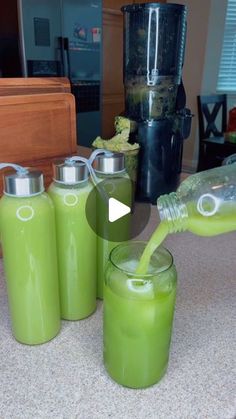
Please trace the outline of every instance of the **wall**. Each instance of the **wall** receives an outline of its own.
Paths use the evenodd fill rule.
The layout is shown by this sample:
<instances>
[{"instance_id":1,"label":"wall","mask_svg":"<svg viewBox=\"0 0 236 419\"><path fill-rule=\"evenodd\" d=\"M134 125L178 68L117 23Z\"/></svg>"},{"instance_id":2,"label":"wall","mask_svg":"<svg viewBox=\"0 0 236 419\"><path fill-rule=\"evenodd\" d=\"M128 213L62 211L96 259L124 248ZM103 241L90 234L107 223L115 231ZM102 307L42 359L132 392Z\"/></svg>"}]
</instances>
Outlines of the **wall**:
<instances>
[{"instance_id":1,"label":"wall","mask_svg":"<svg viewBox=\"0 0 236 419\"><path fill-rule=\"evenodd\" d=\"M217 93L217 86L219 69L224 35L224 31L225 21L227 6L227 0L211 0L211 5L209 22L208 29L208 35L205 52L205 62L202 83L201 90L201 94L205 95ZM195 153L196 158L198 154L198 132L196 132ZM221 117L216 118L216 125L219 130L221 130ZM231 108L230 100L228 100L228 107ZM220 91L219 93L225 93ZM229 94L227 100L230 97Z\"/></svg>"},{"instance_id":2,"label":"wall","mask_svg":"<svg viewBox=\"0 0 236 419\"><path fill-rule=\"evenodd\" d=\"M187 96L187 105L195 116L192 121L192 128L190 137L186 141L184 146L183 161L183 168L189 171L194 171L197 165L198 155L198 118L196 97L200 94L213 94L217 92L217 82L222 45L223 41L225 17L227 4L227 0L205 0L203 3L195 0L176 0L175 3L187 5L188 11L188 28L183 78ZM236 105L236 95L227 95L228 109Z\"/></svg>"},{"instance_id":3,"label":"wall","mask_svg":"<svg viewBox=\"0 0 236 419\"><path fill-rule=\"evenodd\" d=\"M188 10L187 21L187 38L185 54L185 59L183 73L183 82L185 87L187 98L187 106L195 116L192 120L192 125L191 134L189 138L185 140L183 156L183 168L190 171L195 170L197 164L196 147L197 117L197 104L196 97L200 94L201 90L204 69L205 55L205 51L207 39L211 0L206 0L200 2L195 0L175 0L175 3L186 5Z\"/></svg>"},{"instance_id":4,"label":"wall","mask_svg":"<svg viewBox=\"0 0 236 419\"><path fill-rule=\"evenodd\" d=\"M210 15L209 19L208 32L208 36L205 51L205 62L203 75L202 82L202 93L207 94L215 93L216 89L218 76L219 66L221 56L221 52L223 41L225 19L227 4L227 0L211 0Z\"/></svg>"},{"instance_id":5,"label":"wall","mask_svg":"<svg viewBox=\"0 0 236 419\"><path fill-rule=\"evenodd\" d=\"M208 34L208 38L205 57L205 65L203 77L202 88L202 93L207 94L216 92L217 80L218 76L219 66L221 55L221 51L223 43L224 29L227 6L227 0L211 0L211 10L209 24ZM228 110L235 106L236 106L236 94L231 94L227 93L227 102Z\"/></svg>"}]
</instances>

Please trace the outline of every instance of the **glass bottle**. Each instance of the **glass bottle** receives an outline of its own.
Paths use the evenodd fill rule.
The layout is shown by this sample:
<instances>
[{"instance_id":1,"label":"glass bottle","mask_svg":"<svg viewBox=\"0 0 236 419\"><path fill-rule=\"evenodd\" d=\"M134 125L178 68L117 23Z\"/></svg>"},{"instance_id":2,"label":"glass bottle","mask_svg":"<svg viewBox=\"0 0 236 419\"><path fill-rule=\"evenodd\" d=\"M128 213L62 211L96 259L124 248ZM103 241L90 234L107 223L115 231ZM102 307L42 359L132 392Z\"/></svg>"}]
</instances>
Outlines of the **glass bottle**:
<instances>
[{"instance_id":1,"label":"glass bottle","mask_svg":"<svg viewBox=\"0 0 236 419\"><path fill-rule=\"evenodd\" d=\"M72 320L79 320L87 317L96 310L96 288L97 276L96 271L97 265L96 261L97 253L96 233L91 229L86 217L86 204L88 196L94 186L90 183L88 169L85 162L75 161L71 159L59 160L53 164L53 173L54 181L49 187L48 192L52 199L55 207L56 219L57 243L59 275L60 296L61 308L61 315L63 319ZM96 199L94 199L94 215L96 218Z\"/></svg>"},{"instance_id":2,"label":"glass bottle","mask_svg":"<svg viewBox=\"0 0 236 419\"><path fill-rule=\"evenodd\" d=\"M32 345L47 342L59 333L60 327L60 315L56 245L55 216L53 204L48 194L44 192L43 176L40 171L28 169L23 173L17 172L4 175L4 194L0 201L1 233L1 239L3 251L3 256L12 326L14 336L19 342Z\"/></svg>"},{"instance_id":3,"label":"glass bottle","mask_svg":"<svg viewBox=\"0 0 236 419\"><path fill-rule=\"evenodd\" d=\"M182 182L177 191L169 194L160 196L157 201L157 206L161 219L166 225L169 233L172 233L187 230L195 234L203 236L212 236L236 230L236 164L234 163L229 165L223 166L197 173L188 177Z\"/></svg>"},{"instance_id":4,"label":"glass bottle","mask_svg":"<svg viewBox=\"0 0 236 419\"><path fill-rule=\"evenodd\" d=\"M125 161L123 153L110 153L108 154L97 155L93 162L93 166L97 181L97 233L98 231L97 244L97 297L101 299L103 298L103 289L106 263L108 262L110 251L118 244L129 239L130 233L130 214L118 220L114 223L109 221L109 198L113 198L130 207L132 204L132 184L125 168Z\"/></svg>"},{"instance_id":5,"label":"glass bottle","mask_svg":"<svg viewBox=\"0 0 236 419\"><path fill-rule=\"evenodd\" d=\"M137 276L136 270L139 260L146 246L146 242L131 241L121 244L112 250L107 266L105 279L104 294L103 327L104 351L104 362L107 372L115 381L124 386L134 388L143 388L153 385L161 379L167 370L175 303L177 279L177 275L172 256L166 249L159 247L152 255L146 274Z\"/></svg>"}]
</instances>

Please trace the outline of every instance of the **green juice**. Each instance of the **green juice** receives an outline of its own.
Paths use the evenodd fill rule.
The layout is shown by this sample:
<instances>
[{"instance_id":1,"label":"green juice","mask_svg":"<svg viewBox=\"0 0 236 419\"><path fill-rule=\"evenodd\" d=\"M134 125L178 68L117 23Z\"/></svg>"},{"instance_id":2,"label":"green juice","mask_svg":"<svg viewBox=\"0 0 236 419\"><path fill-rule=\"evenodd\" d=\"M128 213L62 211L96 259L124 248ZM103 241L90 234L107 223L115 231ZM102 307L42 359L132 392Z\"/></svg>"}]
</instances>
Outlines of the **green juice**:
<instances>
[{"instance_id":1,"label":"green juice","mask_svg":"<svg viewBox=\"0 0 236 419\"><path fill-rule=\"evenodd\" d=\"M52 201L46 193L42 194L25 198L13 197L4 195L1 199L0 204L1 232L1 238L3 253L4 267L6 278L13 333L17 341L27 344L39 344L51 340L60 330L60 317L58 281L54 208Z\"/></svg>"},{"instance_id":2,"label":"green juice","mask_svg":"<svg viewBox=\"0 0 236 419\"><path fill-rule=\"evenodd\" d=\"M166 254L162 254L160 258L164 270L157 272L155 265L157 258L155 259L153 268L149 264L148 275L138 276L134 273L138 263L138 258L122 264L116 270L112 264L108 265L104 293L104 364L109 375L118 383L131 388L144 388L152 385L159 381L166 371L168 362L176 293L176 271L171 259L170 263L165 261ZM122 255L121 246L118 246L112 253L119 250ZM138 242L138 246L142 245L142 251L145 244ZM159 250L157 252L165 252L165 249ZM130 245L135 246L136 242ZM140 254L139 249L136 254Z\"/></svg>"},{"instance_id":3,"label":"green juice","mask_svg":"<svg viewBox=\"0 0 236 419\"><path fill-rule=\"evenodd\" d=\"M119 244L119 242L115 242L104 239L98 236L97 239L97 296L99 299L103 299L104 281L105 270L109 257L110 252L111 252L114 247Z\"/></svg>"},{"instance_id":4,"label":"green juice","mask_svg":"<svg viewBox=\"0 0 236 419\"><path fill-rule=\"evenodd\" d=\"M186 221L186 229L191 232L197 235L202 236L213 236L230 232L236 230L236 202L227 202L229 203L222 204L219 211L213 216L204 216L198 213L195 207L194 203L188 204L188 218Z\"/></svg>"},{"instance_id":5,"label":"green juice","mask_svg":"<svg viewBox=\"0 0 236 419\"><path fill-rule=\"evenodd\" d=\"M61 310L61 315L63 319L72 320L79 320L85 318L95 311L96 307L96 282L97 278L96 269L97 250L96 235L89 225L87 221L85 209L88 196L92 189L92 186L87 180L79 186L74 186L62 185L55 182L50 186L48 191L54 203L56 215L57 247L58 255L59 278ZM94 202L94 213L96 213L96 202Z\"/></svg>"},{"instance_id":6,"label":"green juice","mask_svg":"<svg viewBox=\"0 0 236 419\"><path fill-rule=\"evenodd\" d=\"M236 197L235 170L236 166L232 164L229 169L219 168L197 174L184 181L176 193L161 196L157 201L157 205L162 221L146 245L135 242L115 248L111 253L107 268L104 295L104 361L107 371L114 380L123 385L134 388L146 387L155 383L163 376L167 367L176 289L176 273L173 263L164 257L163 250L160 245L168 234L186 231L202 236L210 237L236 230Z\"/></svg>"},{"instance_id":7,"label":"green juice","mask_svg":"<svg viewBox=\"0 0 236 419\"><path fill-rule=\"evenodd\" d=\"M201 236L213 236L229 232L236 230L236 203L229 203L222 205L219 213L217 213L213 216L209 217L201 215L196 209L196 204L190 202L187 206L188 217L184 221L184 230L187 230L194 234ZM166 220L161 222L156 230L151 237L145 249L138 265L136 273L139 274L145 274L147 271L150 259L152 254L161 244L169 233L170 226ZM175 231L181 231L183 227L183 220L175 220Z\"/></svg>"},{"instance_id":8,"label":"green juice","mask_svg":"<svg viewBox=\"0 0 236 419\"><path fill-rule=\"evenodd\" d=\"M168 226L165 222L161 222L159 226L155 231L148 242L142 255L137 267L136 272L139 275L143 275L148 271L148 267L150 262L150 259L153 253L161 244L164 240L166 237L168 233Z\"/></svg>"},{"instance_id":9,"label":"green juice","mask_svg":"<svg viewBox=\"0 0 236 419\"><path fill-rule=\"evenodd\" d=\"M123 217L113 223L109 222L108 201L101 192L98 184L97 197L97 229L98 233L97 242L97 297L101 299L103 298L103 293L105 270L109 257L109 255L113 248L122 242L129 239L130 233L130 214ZM110 197L114 198L130 207L131 207L132 197L132 185L128 175L125 173L118 175L108 175L105 177L100 178L102 182L100 184L108 199Z\"/></svg>"}]
</instances>

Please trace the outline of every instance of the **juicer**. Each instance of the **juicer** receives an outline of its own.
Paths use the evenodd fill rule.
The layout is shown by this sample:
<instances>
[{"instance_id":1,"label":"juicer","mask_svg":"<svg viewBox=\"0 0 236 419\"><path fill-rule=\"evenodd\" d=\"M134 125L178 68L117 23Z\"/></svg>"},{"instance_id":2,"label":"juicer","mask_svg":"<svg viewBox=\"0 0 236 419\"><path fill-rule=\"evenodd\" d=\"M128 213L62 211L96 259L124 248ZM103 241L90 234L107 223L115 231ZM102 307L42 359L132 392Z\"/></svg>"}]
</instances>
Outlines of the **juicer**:
<instances>
[{"instance_id":1,"label":"juicer","mask_svg":"<svg viewBox=\"0 0 236 419\"><path fill-rule=\"evenodd\" d=\"M172 192L178 187L182 165L183 142L190 134L192 116L190 110L186 108L186 97L181 75L183 66L186 32L186 7L183 5L167 3L145 3L127 5L122 7L124 19L124 63L123 74L125 93L125 116L136 122L137 129L135 135L132 135L133 140L140 144L140 150L137 189L137 199L155 204L158 197L163 194Z\"/></svg>"}]
</instances>

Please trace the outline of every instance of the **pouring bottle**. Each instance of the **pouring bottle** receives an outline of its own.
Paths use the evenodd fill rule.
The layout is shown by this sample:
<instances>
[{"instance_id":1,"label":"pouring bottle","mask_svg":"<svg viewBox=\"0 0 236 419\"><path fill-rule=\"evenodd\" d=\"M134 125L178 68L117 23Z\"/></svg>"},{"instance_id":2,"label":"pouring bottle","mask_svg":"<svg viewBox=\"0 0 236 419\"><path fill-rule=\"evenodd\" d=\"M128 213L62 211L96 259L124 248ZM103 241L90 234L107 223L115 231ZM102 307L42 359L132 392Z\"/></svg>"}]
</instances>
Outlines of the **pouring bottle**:
<instances>
[{"instance_id":1,"label":"pouring bottle","mask_svg":"<svg viewBox=\"0 0 236 419\"><path fill-rule=\"evenodd\" d=\"M200 172L190 176L183 181L176 192L160 196L157 200L157 206L161 220L166 226L168 233L173 233L188 230L195 234L203 236L213 236L236 230L236 163Z\"/></svg>"},{"instance_id":2,"label":"pouring bottle","mask_svg":"<svg viewBox=\"0 0 236 419\"><path fill-rule=\"evenodd\" d=\"M4 194L0 201L1 237L3 252L3 257L13 334L19 342L31 345L47 342L58 334L60 327L60 318L57 261L56 247L55 217L53 204L48 194L44 192L43 176L41 172L30 169L25 169L20 166L3 163L0 167L11 166L17 171L4 174Z\"/></svg>"}]
</instances>

